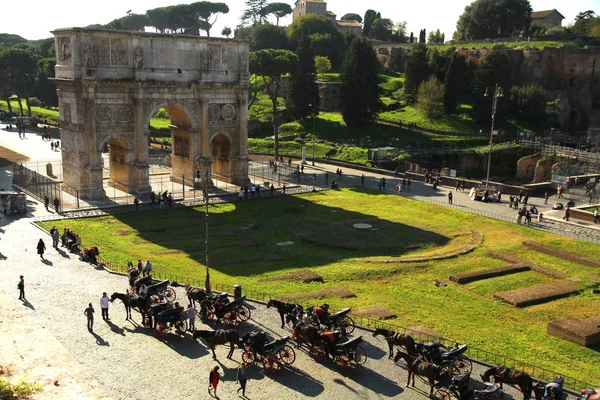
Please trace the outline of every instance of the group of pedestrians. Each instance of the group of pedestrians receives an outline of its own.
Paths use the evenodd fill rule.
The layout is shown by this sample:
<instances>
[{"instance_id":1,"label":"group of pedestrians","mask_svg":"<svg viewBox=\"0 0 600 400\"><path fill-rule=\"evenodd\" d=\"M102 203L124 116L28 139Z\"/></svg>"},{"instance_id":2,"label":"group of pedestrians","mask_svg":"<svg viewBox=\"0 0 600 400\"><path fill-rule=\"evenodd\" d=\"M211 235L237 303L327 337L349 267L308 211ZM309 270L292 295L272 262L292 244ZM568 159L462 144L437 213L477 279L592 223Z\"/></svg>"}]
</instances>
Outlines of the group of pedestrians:
<instances>
[{"instance_id":1,"label":"group of pedestrians","mask_svg":"<svg viewBox=\"0 0 600 400\"><path fill-rule=\"evenodd\" d=\"M241 391L244 398L246 397L245 393L247 385L249 379L247 366L245 362L242 362L237 370L236 375L236 381L239 385L239 388L237 390L237 394ZM221 376L219 372L220 368L217 364L210 369L209 378L208 393L218 399L217 392L217 388L219 383L221 379Z\"/></svg>"},{"instance_id":2,"label":"group of pedestrians","mask_svg":"<svg viewBox=\"0 0 600 400\"><path fill-rule=\"evenodd\" d=\"M50 200L46 194L44 197L44 204L46 211L49 211ZM55 197L53 204L56 211L58 213L60 212L59 208L60 204L58 197Z\"/></svg>"},{"instance_id":3,"label":"group of pedestrians","mask_svg":"<svg viewBox=\"0 0 600 400\"><path fill-rule=\"evenodd\" d=\"M151 201L150 206L153 207L158 203L158 207L162 209L163 208L171 208L173 204L174 199L172 193L165 190L163 193L156 194L153 190L150 194L150 199ZM138 200L137 205L134 200L134 205L138 208L139 204L139 200L136 198Z\"/></svg>"}]
</instances>

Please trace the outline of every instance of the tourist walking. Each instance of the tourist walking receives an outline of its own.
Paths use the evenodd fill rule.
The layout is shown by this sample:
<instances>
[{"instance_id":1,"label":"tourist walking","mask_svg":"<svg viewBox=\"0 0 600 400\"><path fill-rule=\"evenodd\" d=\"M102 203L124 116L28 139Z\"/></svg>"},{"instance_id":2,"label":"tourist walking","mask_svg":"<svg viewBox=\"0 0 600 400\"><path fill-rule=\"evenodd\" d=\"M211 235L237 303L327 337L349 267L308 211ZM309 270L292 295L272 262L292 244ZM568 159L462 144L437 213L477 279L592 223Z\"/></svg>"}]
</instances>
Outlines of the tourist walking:
<instances>
[{"instance_id":1,"label":"tourist walking","mask_svg":"<svg viewBox=\"0 0 600 400\"><path fill-rule=\"evenodd\" d=\"M58 231L59 230L55 229L54 230L52 233L53 247L56 249L58 249L58 245L60 236Z\"/></svg>"},{"instance_id":2,"label":"tourist walking","mask_svg":"<svg viewBox=\"0 0 600 400\"><path fill-rule=\"evenodd\" d=\"M47 196L44 196L44 204L46 211L49 211L49 208L48 210L50 200L49 199Z\"/></svg>"},{"instance_id":3,"label":"tourist walking","mask_svg":"<svg viewBox=\"0 0 600 400\"><path fill-rule=\"evenodd\" d=\"M138 211L139 207L139 200L136 196L134 200L135 211Z\"/></svg>"},{"instance_id":4,"label":"tourist walking","mask_svg":"<svg viewBox=\"0 0 600 400\"><path fill-rule=\"evenodd\" d=\"M193 306L192 304L189 304L187 309L186 312L188 313L189 323L189 329L192 333L193 332L195 331L195 324L196 310Z\"/></svg>"},{"instance_id":5,"label":"tourist walking","mask_svg":"<svg viewBox=\"0 0 600 400\"><path fill-rule=\"evenodd\" d=\"M152 265L150 261L151 260L147 260L147 261L144 267L143 272L143 276L148 276L151 274L152 270Z\"/></svg>"},{"instance_id":6,"label":"tourist walking","mask_svg":"<svg viewBox=\"0 0 600 400\"><path fill-rule=\"evenodd\" d=\"M407 182L407 188L409 192L411 189L411 179L409 178Z\"/></svg>"},{"instance_id":7,"label":"tourist walking","mask_svg":"<svg viewBox=\"0 0 600 400\"><path fill-rule=\"evenodd\" d=\"M209 380L208 393L211 394L211 388L214 392L214 398L218 398L216 390L218 385L220 376L218 370L219 372L219 366L216 366L212 367L209 373Z\"/></svg>"},{"instance_id":8,"label":"tourist walking","mask_svg":"<svg viewBox=\"0 0 600 400\"><path fill-rule=\"evenodd\" d=\"M365 176L363 173L361 176L361 187L364 187Z\"/></svg>"},{"instance_id":9,"label":"tourist walking","mask_svg":"<svg viewBox=\"0 0 600 400\"><path fill-rule=\"evenodd\" d=\"M57 213L60 213L59 206L60 203L58 197L55 197L55 198L53 202L55 209Z\"/></svg>"},{"instance_id":10,"label":"tourist walking","mask_svg":"<svg viewBox=\"0 0 600 400\"><path fill-rule=\"evenodd\" d=\"M271 197L275 196L274 195L274 187L273 183L271 183L270 188Z\"/></svg>"},{"instance_id":11,"label":"tourist walking","mask_svg":"<svg viewBox=\"0 0 600 400\"><path fill-rule=\"evenodd\" d=\"M109 299L106 292L103 292L103 296L101 297L100 302L102 318L109 321L109 316L108 312L109 306Z\"/></svg>"},{"instance_id":12,"label":"tourist walking","mask_svg":"<svg viewBox=\"0 0 600 400\"><path fill-rule=\"evenodd\" d=\"M87 327L90 332L93 331L93 326L94 318L93 313L94 315L94 310L92 306L92 303L89 303L88 308L85 309L84 314L87 318Z\"/></svg>"},{"instance_id":13,"label":"tourist walking","mask_svg":"<svg viewBox=\"0 0 600 400\"><path fill-rule=\"evenodd\" d=\"M453 199L453 195L451 191L448 194L448 203L451 204L452 204Z\"/></svg>"},{"instance_id":14,"label":"tourist walking","mask_svg":"<svg viewBox=\"0 0 600 400\"><path fill-rule=\"evenodd\" d=\"M17 287L19 290L19 300L25 300L25 291L24 293L25 286L24 281L24 277L22 274L20 277L19 284L18 282Z\"/></svg>"},{"instance_id":15,"label":"tourist walking","mask_svg":"<svg viewBox=\"0 0 600 400\"><path fill-rule=\"evenodd\" d=\"M242 396L246 397L245 396L245 392L248 378L248 375L246 365L243 361L237 371L236 381L240 386L237 390L237 392L242 391Z\"/></svg>"},{"instance_id":16,"label":"tourist walking","mask_svg":"<svg viewBox=\"0 0 600 400\"><path fill-rule=\"evenodd\" d=\"M543 203L546 205L548 204L549 194L549 193L547 190L544 195L545 202Z\"/></svg>"},{"instance_id":17,"label":"tourist walking","mask_svg":"<svg viewBox=\"0 0 600 400\"><path fill-rule=\"evenodd\" d=\"M240 187L239 194L239 199L240 201L243 200L244 195L244 191L243 187Z\"/></svg>"},{"instance_id":18,"label":"tourist walking","mask_svg":"<svg viewBox=\"0 0 600 400\"><path fill-rule=\"evenodd\" d=\"M45 260L44 259L43 255L46 248L44 243L41 237L37 245L37 252L40 256L41 260Z\"/></svg>"},{"instance_id":19,"label":"tourist walking","mask_svg":"<svg viewBox=\"0 0 600 400\"><path fill-rule=\"evenodd\" d=\"M594 212L594 224L596 224L598 220L599 216L599 212L597 207Z\"/></svg>"},{"instance_id":20,"label":"tourist walking","mask_svg":"<svg viewBox=\"0 0 600 400\"><path fill-rule=\"evenodd\" d=\"M568 222L569 221L570 213L570 208L568 205L565 209L565 211L563 219L564 220Z\"/></svg>"}]
</instances>

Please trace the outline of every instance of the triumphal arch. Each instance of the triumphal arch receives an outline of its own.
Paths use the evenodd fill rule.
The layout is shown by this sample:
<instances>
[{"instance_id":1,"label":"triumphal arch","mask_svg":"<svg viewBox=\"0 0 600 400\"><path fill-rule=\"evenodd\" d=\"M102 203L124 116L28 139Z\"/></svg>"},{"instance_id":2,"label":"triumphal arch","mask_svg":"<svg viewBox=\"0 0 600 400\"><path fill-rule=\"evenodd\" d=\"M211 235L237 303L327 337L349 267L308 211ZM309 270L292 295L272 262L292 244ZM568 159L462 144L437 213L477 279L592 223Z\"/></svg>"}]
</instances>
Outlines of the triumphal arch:
<instances>
[{"instance_id":1,"label":"triumphal arch","mask_svg":"<svg viewBox=\"0 0 600 400\"><path fill-rule=\"evenodd\" d=\"M193 186L198 175L204 178L209 170L209 185L213 176L241 186L248 182L247 125L249 75L249 49L247 43L236 40L180 35L171 35L82 28L54 30L57 61L54 80L58 92L63 160L63 176L66 190L77 190L82 198L97 199L104 197L102 149L109 147L110 173L109 184L129 193L144 196L150 192L148 153L150 119L160 107L165 109L171 119L172 159L171 180Z\"/></svg>"}]
</instances>

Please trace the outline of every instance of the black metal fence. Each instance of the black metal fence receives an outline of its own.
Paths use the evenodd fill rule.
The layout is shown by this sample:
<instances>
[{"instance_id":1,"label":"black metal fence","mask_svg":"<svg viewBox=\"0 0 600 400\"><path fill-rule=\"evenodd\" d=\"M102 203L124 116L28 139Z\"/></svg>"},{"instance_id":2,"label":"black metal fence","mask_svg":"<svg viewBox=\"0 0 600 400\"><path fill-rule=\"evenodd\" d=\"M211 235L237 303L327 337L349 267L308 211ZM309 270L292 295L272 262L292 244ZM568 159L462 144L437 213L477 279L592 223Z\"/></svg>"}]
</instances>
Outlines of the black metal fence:
<instances>
[{"instance_id":1,"label":"black metal fence","mask_svg":"<svg viewBox=\"0 0 600 400\"><path fill-rule=\"evenodd\" d=\"M13 163L13 184L40 201L44 201L44 197L48 197L51 206L54 208L53 204L55 199L59 199L59 208L62 201L61 185L53 180L27 168L20 164Z\"/></svg>"}]
</instances>

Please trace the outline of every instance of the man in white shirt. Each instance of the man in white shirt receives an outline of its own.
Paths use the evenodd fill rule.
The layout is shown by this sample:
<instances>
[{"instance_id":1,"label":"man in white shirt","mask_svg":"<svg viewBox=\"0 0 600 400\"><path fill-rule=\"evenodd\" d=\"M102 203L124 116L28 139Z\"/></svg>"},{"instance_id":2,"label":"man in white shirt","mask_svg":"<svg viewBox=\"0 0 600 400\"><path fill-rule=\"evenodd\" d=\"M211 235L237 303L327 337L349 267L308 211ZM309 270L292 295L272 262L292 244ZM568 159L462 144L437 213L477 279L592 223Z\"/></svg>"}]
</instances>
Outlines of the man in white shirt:
<instances>
[{"instance_id":1,"label":"man in white shirt","mask_svg":"<svg viewBox=\"0 0 600 400\"><path fill-rule=\"evenodd\" d=\"M192 332L196 331L195 330L195 325L196 309L192 306L194 305L189 304L187 310L186 310L188 315L189 321L189 330Z\"/></svg>"},{"instance_id":2,"label":"man in white shirt","mask_svg":"<svg viewBox=\"0 0 600 400\"><path fill-rule=\"evenodd\" d=\"M595 209L594 214L594 223L596 224L599 217L599 213L598 209Z\"/></svg>"},{"instance_id":3,"label":"man in white shirt","mask_svg":"<svg viewBox=\"0 0 600 400\"><path fill-rule=\"evenodd\" d=\"M103 295L100 300L101 311L102 313L102 318L105 320L110 320L108 314L109 303L109 299L106 292L104 292Z\"/></svg>"}]
</instances>

